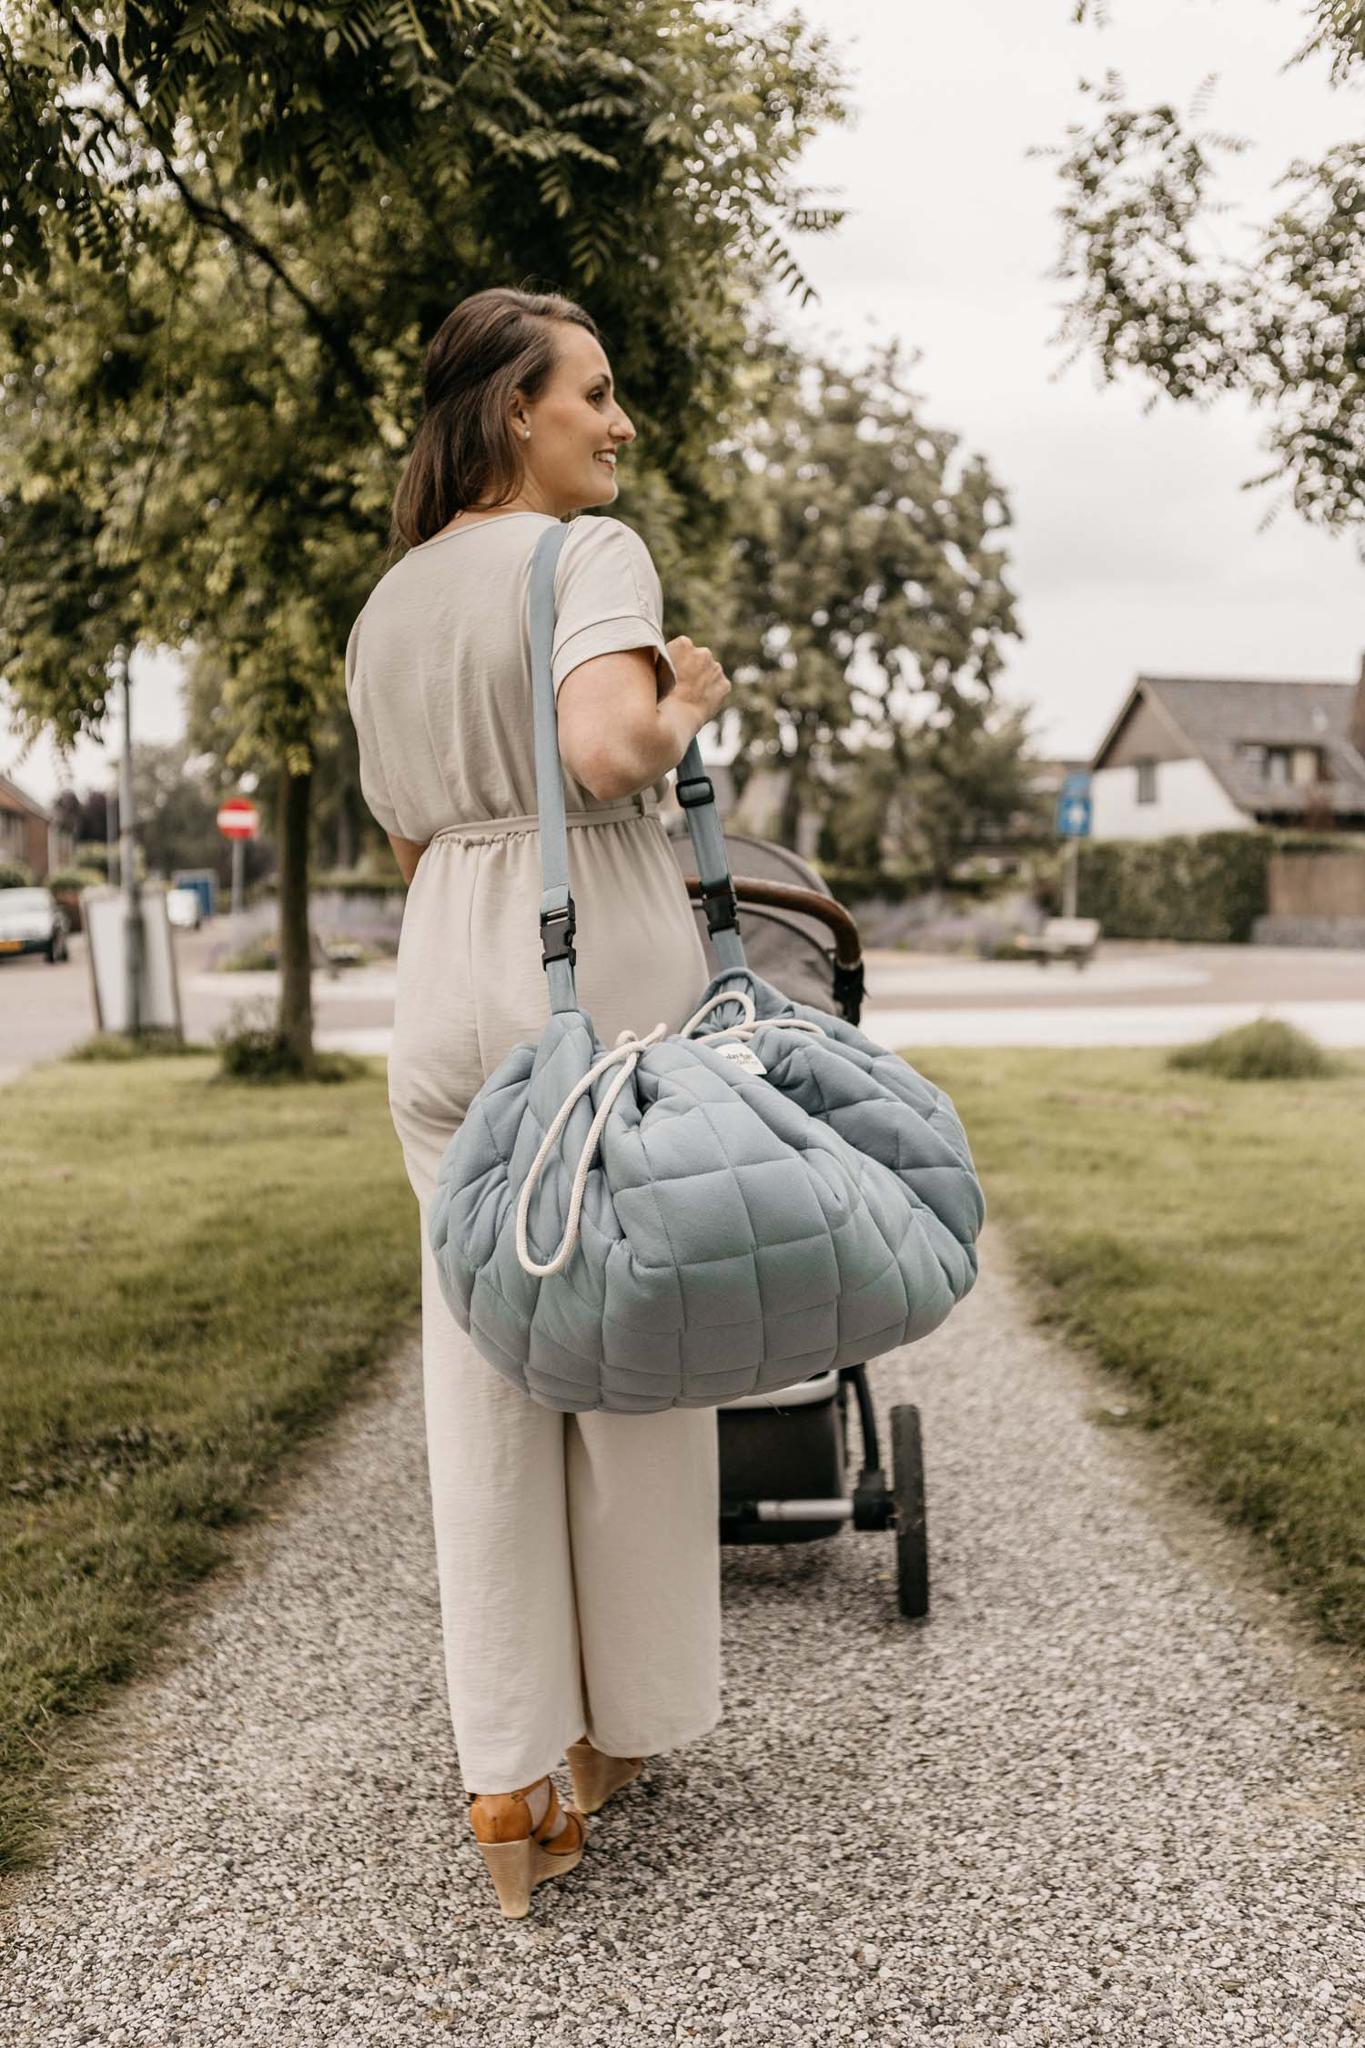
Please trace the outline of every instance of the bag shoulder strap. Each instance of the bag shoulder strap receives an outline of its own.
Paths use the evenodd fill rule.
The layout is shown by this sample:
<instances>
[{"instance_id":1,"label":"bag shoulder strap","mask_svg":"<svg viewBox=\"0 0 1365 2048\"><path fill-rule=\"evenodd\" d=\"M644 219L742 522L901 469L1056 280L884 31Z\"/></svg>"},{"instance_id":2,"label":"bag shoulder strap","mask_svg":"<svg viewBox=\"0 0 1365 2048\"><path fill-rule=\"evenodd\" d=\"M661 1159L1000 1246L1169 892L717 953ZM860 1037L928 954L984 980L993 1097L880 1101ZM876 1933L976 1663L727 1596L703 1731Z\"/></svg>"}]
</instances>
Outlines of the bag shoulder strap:
<instances>
[{"instance_id":1,"label":"bag shoulder strap","mask_svg":"<svg viewBox=\"0 0 1365 2048\"><path fill-rule=\"evenodd\" d=\"M568 842L552 666L555 613L555 577L558 560L570 528L561 520L542 533L532 556L528 602L531 651L536 781L542 864L541 937L552 1013L579 1008L575 984L574 908L569 886ZM677 767L677 793L685 810L713 947L723 969L747 969L733 886L712 786L694 737Z\"/></svg>"}]
</instances>

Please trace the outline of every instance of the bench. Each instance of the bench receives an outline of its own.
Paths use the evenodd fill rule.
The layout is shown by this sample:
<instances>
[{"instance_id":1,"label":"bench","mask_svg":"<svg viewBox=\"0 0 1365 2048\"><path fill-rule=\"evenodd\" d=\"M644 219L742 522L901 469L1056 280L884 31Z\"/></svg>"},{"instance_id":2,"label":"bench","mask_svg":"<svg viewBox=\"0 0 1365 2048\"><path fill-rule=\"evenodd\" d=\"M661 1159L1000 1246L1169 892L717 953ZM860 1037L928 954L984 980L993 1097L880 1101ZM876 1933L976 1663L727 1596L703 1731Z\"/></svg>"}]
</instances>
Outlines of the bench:
<instances>
[{"instance_id":1,"label":"bench","mask_svg":"<svg viewBox=\"0 0 1365 2048\"><path fill-rule=\"evenodd\" d=\"M1048 920L1038 934L1020 933L1015 935L1014 946L1017 953L1024 957L1036 959L1046 964L1055 959L1069 959L1079 968L1094 955L1100 936L1100 925L1098 919L1054 917Z\"/></svg>"}]
</instances>

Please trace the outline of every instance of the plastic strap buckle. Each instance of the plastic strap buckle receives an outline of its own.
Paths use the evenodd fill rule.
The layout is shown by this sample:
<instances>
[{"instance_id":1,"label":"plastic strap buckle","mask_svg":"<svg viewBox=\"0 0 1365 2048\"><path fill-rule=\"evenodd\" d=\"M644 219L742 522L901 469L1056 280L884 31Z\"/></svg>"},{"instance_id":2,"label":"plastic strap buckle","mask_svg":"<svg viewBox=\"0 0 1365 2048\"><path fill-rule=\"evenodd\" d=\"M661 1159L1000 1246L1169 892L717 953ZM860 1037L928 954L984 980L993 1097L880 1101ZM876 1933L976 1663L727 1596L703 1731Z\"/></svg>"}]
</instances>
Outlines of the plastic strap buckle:
<instances>
[{"instance_id":1,"label":"plastic strap buckle","mask_svg":"<svg viewBox=\"0 0 1365 2048\"><path fill-rule=\"evenodd\" d=\"M699 893L705 909L708 931L712 936L720 929L738 929L738 904L732 880L728 876L720 881L702 882Z\"/></svg>"},{"instance_id":2,"label":"plastic strap buckle","mask_svg":"<svg viewBox=\"0 0 1365 2048\"><path fill-rule=\"evenodd\" d=\"M573 942L576 930L574 907L571 901L566 907L540 912L543 965L547 966L553 961L566 959L575 966L577 957ZM561 928L551 932L551 925Z\"/></svg>"},{"instance_id":3,"label":"plastic strap buckle","mask_svg":"<svg viewBox=\"0 0 1365 2048\"><path fill-rule=\"evenodd\" d=\"M708 775L701 776L684 778L680 776L675 779L675 791L679 804L686 810L716 801L714 787ZM702 792L691 796L683 793L689 789Z\"/></svg>"}]
</instances>

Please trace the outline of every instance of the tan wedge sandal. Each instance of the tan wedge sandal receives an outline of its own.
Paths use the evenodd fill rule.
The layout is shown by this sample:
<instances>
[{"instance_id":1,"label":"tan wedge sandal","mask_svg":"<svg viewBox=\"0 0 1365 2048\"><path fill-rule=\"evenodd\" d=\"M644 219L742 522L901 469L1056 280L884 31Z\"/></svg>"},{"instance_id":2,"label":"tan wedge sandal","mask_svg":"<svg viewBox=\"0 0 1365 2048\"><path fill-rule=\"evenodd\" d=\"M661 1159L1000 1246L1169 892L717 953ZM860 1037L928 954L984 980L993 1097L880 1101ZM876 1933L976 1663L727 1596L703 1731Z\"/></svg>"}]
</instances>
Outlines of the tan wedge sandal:
<instances>
[{"instance_id":1,"label":"tan wedge sandal","mask_svg":"<svg viewBox=\"0 0 1365 2048\"><path fill-rule=\"evenodd\" d=\"M612 1794L639 1775L643 1759L614 1757L594 1749L585 1736L568 1747L566 1753L573 1786L575 1805L583 1813L589 1815L597 1812Z\"/></svg>"},{"instance_id":2,"label":"tan wedge sandal","mask_svg":"<svg viewBox=\"0 0 1365 2048\"><path fill-rule=\"evenodd\" d=\"M531 1889L545 1879L565 1874L576 1866L582 1855L587 1833L584 1816L572 1806L561 1810L557 1790L548 1777L511 1793L470 1795L471 1826L494 1885L504 1917L524 1917L528 1913ZM548 1798L540 1821L533 1820L533 1808L540 1803L536 1796L542 1786L548 1786Z\"/></svg>"}]
</instances>

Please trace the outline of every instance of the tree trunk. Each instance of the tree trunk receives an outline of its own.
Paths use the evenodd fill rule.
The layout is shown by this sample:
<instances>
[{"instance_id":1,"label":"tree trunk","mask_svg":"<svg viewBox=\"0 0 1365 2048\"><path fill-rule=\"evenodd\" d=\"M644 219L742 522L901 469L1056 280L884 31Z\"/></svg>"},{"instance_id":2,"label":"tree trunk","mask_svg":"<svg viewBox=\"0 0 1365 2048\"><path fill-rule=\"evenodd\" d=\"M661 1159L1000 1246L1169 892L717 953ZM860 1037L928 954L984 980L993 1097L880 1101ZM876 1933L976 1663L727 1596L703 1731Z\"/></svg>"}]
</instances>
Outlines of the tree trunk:
<instances>
[{"instance_id":1,"label":"tree trunk","mask_svg":"<svg viewBox=\"0 0 1365 2048\"><path fill-rule=\"evenodd\" d=\"M787 779L778 818L778 842L793 852L797 850L798 833L806 784L804 755L798 752L786 758Z\"/></svg>"},{"instance_id":2,"label":"tree trunk","mask_svg":"<svg viewBox=\"0 0 1365 2048\"><path fill-rule=\"evenodd\" d=\"M357 838L355 827L354 797L352 788L347 782L338 792L336 823L335 856L334 864L337 870L349 870L355 865Z\"/></svg>"},{"instance_id":3,"label":"tree trunk","mask_svg":"<svg viewBox=\"0 0 1365 2048\"><path fill-rule=\"evenodd\" d=\"M311 946L309 922L309 841L311 772L294 775L285 760L281 765L278 822L279 868L278 879L280 982L279 1035L305 1075L312 1072L314 1060L311 988Z\"/></svg>"}]
</instances>

